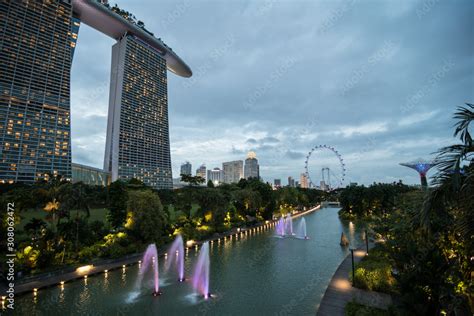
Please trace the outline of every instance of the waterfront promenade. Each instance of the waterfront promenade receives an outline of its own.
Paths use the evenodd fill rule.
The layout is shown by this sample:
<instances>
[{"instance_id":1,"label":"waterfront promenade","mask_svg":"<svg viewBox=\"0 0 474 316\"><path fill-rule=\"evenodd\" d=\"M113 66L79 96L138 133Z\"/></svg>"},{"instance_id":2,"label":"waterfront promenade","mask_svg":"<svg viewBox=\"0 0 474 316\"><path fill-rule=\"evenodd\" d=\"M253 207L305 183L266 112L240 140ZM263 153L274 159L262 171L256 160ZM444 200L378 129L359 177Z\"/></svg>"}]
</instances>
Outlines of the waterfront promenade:
<instances>
[{"instance_id":1,"label":"waterfront promenade","mask_svg":"<svg viewBox=\"0 0 474 316\"><path fill-rule=\"evenodd\" d=\"M352 301L368 306L386 310L392 303L391 295L371 291L367 291L353 287L349 279L352 267L351 254L349 253L340 265L334 274L326 290L317 312L316 316L343 316L345 315L344 311L346 304ZM366 254L365 250L358 249L354 251L354 259L355 263L359 262Z\"/></svg>"}]
</instances>

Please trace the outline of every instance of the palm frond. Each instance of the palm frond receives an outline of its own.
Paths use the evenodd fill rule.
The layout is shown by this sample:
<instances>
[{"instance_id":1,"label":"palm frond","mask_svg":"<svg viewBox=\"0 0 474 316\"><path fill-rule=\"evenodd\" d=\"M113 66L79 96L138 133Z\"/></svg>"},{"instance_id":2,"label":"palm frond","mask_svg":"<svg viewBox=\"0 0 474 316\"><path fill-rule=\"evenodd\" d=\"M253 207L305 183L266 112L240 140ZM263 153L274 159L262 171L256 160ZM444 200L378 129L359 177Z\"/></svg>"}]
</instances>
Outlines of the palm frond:
<instances>
[{"instance_id":1,"label":"palm frond","mask_svg":"<svg viewBox=\"0 0 474 316\"><path fill-rule=\"evenodd\" d=\"M472 138L469 132L469 127L470 123L474 120L474 105L466 102L466 107L458 107L457 111L454 115L454 119L459 120L455 125L455 129L454 136L456 137L460 136L460 138L464 144L468 145L472 145Z\"/></svg>"}]
</instances>

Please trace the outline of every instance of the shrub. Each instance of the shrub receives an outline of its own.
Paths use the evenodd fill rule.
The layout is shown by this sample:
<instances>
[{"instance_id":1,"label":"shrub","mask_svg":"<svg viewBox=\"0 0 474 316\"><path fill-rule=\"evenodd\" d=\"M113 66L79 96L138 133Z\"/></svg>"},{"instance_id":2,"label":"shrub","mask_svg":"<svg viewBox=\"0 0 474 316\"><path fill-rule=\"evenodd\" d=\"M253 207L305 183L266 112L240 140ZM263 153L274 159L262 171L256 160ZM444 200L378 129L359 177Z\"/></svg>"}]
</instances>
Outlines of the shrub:
<instances>
[{"instance_id":1,"label":"shrub","mask_svg":"<svg viewBox=\"0 0 474 316\"><path fill-rule=\"evenodd\" d=\"M363 258L361 262L357 264L355 272L355 286L359 288L374 291L389 293L395 293L395 280L391 273L392 269L389 259L378 249L374 249L370 253L370 255Z\"/></svg>"},{"instance_id":2,"label":"shrub","mask_svg":"<svg viewBox=\"0 0 474 316\"><path fill-rule=\"evenodd\" d=\"M345 315L348 316L390 316L393 314L388 311L376 308L366 306L353 302L349 302L345 307Z\"/></svg>"}]
</instances>

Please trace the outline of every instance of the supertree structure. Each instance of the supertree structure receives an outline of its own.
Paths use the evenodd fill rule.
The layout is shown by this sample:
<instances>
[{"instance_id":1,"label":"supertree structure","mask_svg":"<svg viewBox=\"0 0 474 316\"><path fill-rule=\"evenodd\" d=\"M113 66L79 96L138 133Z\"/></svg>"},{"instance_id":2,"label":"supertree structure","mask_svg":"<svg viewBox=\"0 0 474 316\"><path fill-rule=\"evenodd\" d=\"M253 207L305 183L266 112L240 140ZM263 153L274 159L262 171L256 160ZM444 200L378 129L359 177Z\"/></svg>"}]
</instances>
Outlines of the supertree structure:
<instances>
[{"instance_id":1,"label":"supertree structure","mask_svg":"<svg viewBox=\"0 0 474 316\"><path fill-rule=\"evenodd\" d=\"M428 184L427 185L427 180L426 175L430 168L431 169L434 165L434 163L423 159L417 159L417 160L410 162L404 163L400 163L400 165L405 166L411 168L415 170L419 173L422 187L426 188Z\"/></svg>"}]
</instances>

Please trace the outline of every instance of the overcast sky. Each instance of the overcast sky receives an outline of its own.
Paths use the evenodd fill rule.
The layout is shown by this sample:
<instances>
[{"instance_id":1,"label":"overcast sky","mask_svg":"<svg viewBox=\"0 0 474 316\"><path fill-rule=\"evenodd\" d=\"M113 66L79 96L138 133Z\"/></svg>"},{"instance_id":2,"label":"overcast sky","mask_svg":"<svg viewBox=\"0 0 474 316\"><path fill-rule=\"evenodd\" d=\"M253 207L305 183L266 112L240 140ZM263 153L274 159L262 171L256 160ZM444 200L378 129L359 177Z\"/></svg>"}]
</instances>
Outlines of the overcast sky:
<instances>
[{"instance_id":1,"label":"overcast sky","mask_svg":"<svg viewBox=\"0 0 474 316\"><path fill-rule=\"evenodd\" d=\"M203 162L209 168L220 167L223 161L245 159L247 151L254 150L259 160L261 176L268 182L280 177L284 185L288 176L298 177L304 170L306 154L316 145L329 144L338 150L346 163L347 171L346 182L370 183L402 180L407 183L419 183L418 174L398 164L421 157L428 160L439 147L453 143L452 115L456 107L474 101L474 2L430 0L414 1L285 1L229 1L163 0L135 1L117 0L118 5L134 14L155 36L160 37L192 68L194 75L188 79L168 73L169 115L173 176L178 177L180 164L188 159L193 165L193 171ZM73 161L102 168L105 144L112 39L82 23L72 69L72 113ZM315 152L310 161L310 173L314 182L319 181L324 163Z\"/></svg>"}]
</instances>

